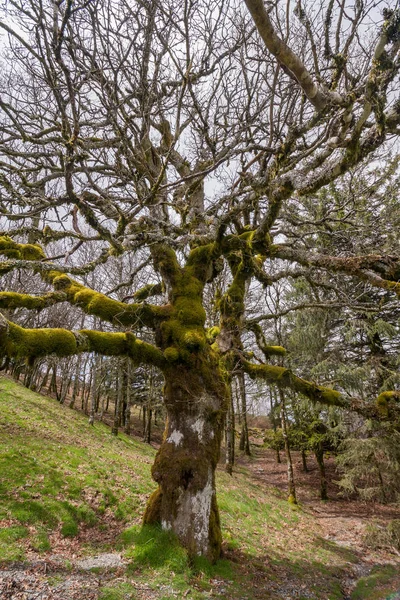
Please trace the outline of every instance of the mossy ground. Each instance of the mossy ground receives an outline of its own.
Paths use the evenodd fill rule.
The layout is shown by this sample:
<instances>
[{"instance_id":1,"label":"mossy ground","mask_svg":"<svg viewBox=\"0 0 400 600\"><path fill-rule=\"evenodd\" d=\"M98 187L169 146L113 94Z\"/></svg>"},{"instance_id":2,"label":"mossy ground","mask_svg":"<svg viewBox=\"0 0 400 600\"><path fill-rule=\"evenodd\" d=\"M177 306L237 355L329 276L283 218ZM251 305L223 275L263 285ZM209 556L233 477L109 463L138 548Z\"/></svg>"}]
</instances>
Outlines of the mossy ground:
<instances>
[{"instance_id":1,"label":"mossy ground","mask_svg":"<svg viewBox=\"0 0 400 600\"><path fill-rule=\"evenodd\" d=\"M211 597L253 600L284 597L307 598L318 600L339 600L344 598L341 583L345 570L358 559L355 553L326 540L311 514L286 502L282 494L257 482L245 467L237 468L233 478L220 468L217 474L218 497L222 520L224 557L214 566L199 558L191 561L173 537L156 526L140 527L146 501L155 486L149 474L156 450L122 434L115 438L106 425L98 423L91 427L84 416L59 404L54 400L36 394L6 378L0 377L0 560L4 563L15 560L29 560L59 555L73 564L73 557L110 552L122 552L127 562L127 568L116 577L105 579L99 589L99 600L145 599L168 600L187 597L197 600ZM385 590L386 596L372 595L373 582L370 578L364 585L370 595L363 596L355 588L353 600L385 598L397 590L390 582L393 574L388 567L383 567L385 576L384 584L378 576L378 588Z\"/></svg>"}]
</instances>

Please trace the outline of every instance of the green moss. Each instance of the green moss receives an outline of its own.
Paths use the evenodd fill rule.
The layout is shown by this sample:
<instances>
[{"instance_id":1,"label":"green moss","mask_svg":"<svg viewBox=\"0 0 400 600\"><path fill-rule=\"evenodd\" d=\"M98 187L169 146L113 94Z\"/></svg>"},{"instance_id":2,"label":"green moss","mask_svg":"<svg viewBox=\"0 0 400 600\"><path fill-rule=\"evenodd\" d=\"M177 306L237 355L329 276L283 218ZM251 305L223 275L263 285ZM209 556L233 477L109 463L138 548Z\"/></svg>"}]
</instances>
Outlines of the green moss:
<instances>
[{"instance_id":1,"label":"green moss","mask_svg":"<svg viewBox=\"0 0 400 600\"><path fill-rule=\"evenodd\" d=\"M128 341L128 354L130 357L136 364L143 363L151 364L160 368L163 369L165 365L165 361L164 356L161 350L151 344L142 341L136 338L131 332L127 332L126 337Z\"/></svg>"},{"instance_id":2,"label":"green moss","mask_svg":"<svg viewBox=\"0 0 400 600\"><path fill-rule=\"evenodd\" d=\"M162 284L158 283L156 284L149 284L145 286L139 290L135 292L134 297L137 301L143 301L152 296L158 295L162 294L163 290Z\"/></svg>"},{"instance_id":3,"label":"green moss","mask_svg":"<svg viewBox=\"0 0 400 600\"><path fill-rule=\"evenodd\" d=\"M77 353L77 343L76 338L73 333L63 329L25 329L10 322L8 335L6 343L6 350L9 356L26 357L34 357L50 355L54 353L60 356L68 356Z\"/></svg>"},{"instance_id":4,"label":"green moss","mask_svg":"<svg viewBox=\"0 0 400 600\"><path fill-rule=\"evenodd\" d=\"M202 245L192 249L188 258L186 265L186 271L204 283L209 279L212 274L212 264L220 255L220 249L216 243L209 243L211 244Z\"/></svg>"},{"instance_id":5,"label":"green moss","mask_svg":"<svg viewBox=\"0 0 400 600\"><path fill-rule=\"evenodd\" d=\"M89 340L91 349L99 354L106 355L126 355L128 347L126 335L123 333L112 333L88 330L82 330L82 332Z\"/></svg>"},{"instance_id":6,"label":"green moss","mask_svg":"<svg viewBox=\"0 0 400 600\"><path fill-rule=\"evenodd\" d=\"M215 326L210 328L209 328L206 334L207 341L211 344L213 344L216 338L220 333L221 331L220 327Z\"/></svg>"},{"instance_id":7,"label":"green moss","mask_svg":"<svg viewBox=\"0 0 400 600\"><path fill-rule=\"evenodd\" d=\"M256 365L243 360L242 363L247 373L253 378L258 378L263 379L269 383L277 385L281 387L288 387L298 392L303 394L309 398L314 402L319 402L323 404L334 406L341 406L346 407L347 403L340 393L332 389L324 387L300 378L294 375L290 369L278 366L268 365Z\"/></svg>"},{"instance_id":8,"label":"green moss","mask_svg":"<svg viewBox=\"0 0 400 600\"><path fill-rule=\"evenodd\" d=\"M56 271L50 271L45 276L46 280L53 284L56 289L65 293L70 302L79 306L86 312L99 317L103 320L119 325L129 326L136 323L140 319L143 324L153 326L154 320L163 319L169 316L170 306L155 306L148 304L126 304L108 297L104 294L95 291L80 284L69 277Z\"/></svg>"},{"instance_id":9,"label":"green moss","mask_svg":"<svg viewBox=\"0 0 400 600\"><path fill-rule=\"evenodd\" d=\"M0 253L8 257L8 258L12 258L30 261L37 260L41 260L46 257L42 249L39 245L29 244L25 244L14 242L10 237L6 236L0 236Z\"/></svg>"},{"instance_id":10,"label":"green moss","mask_svg":"<svg viewBox=\"0 0 400 600\"><path fill-rule=\"evenodd\" d=\"M150 497L147 504L143 519L143 523L149 525L153 525L161 522L160 512L161 510L162 492L159 486L158 489L153 492Z\"/></svg>"},{"instance_id":11,"label":"green moss","mask_svg":"<svg viewBox=\"0 0 400 600\"><path fill-rule=\"evenodd\" d=\"M377 403L386 403L394 399L399 399L400 401L400 391L385 391L380 394L377 399Z\"/></svg>"},{"instance_id":12,"label":"green moss","mask_svg":"<svg viewBox=\"0 0 400 600\"><path fill-rule=\"evenodd\" d=\"M165 357L168 362L173 363L178 361L179 359L179 350L172 346L170 346L165 349L164 354Z\"/></svg>"},{"instance_id":13,"label":"green moss","mask_svg":"<svg viewBox=\"0 0 400 600\"><path fill-rule=\"evenodd\" d=\"M12 292L0 292L0 308L16 308L23 307L32 310L40 310L63 298L62 296L58 296L55 294L49 294L42 296L32 296L28 294L24 294Z\"/></svg>"},{"instance_id":14,"label":"green moss","mask_svg":"<svg viewBox=\"0 0 400 600\"><path fill-rule=\"evenodd\" d=\"M265 346L263 349L265 355L273 356L274 355L281 356L285 356L287 352L285 348L281 346Z\"/></svg>"},{"instance_id":15,"label":"green moss","mask_svg":"<svg viewBox=\"0 0 400 600\"><path fill-rule=\"evenodd\" d=\"M182 341L189 350L197 350L205 346L206 340L205 336L203 331L190 330L184 333Z\"/></svg>"}]
</instances>

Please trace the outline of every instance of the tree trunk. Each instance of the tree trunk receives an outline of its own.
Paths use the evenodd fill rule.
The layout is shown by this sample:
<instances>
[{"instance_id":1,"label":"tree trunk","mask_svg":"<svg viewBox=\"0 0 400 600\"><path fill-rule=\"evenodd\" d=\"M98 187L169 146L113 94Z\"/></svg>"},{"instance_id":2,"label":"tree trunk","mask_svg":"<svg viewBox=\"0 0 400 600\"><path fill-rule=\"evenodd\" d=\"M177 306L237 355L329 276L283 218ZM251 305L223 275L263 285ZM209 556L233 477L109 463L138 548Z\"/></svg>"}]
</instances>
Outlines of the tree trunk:
<instances>
[{"instance_id":1,"label":"tree trunk","mask_svg":"<svg viewBox=\"0 0 400 600\"><path fill-rule=\"evenodd\" d=\"M161 523L163 529L172 530L192 555L203 555L214 561L220 556L221 538L219 515L216 501L215 480L215 470L219 459L224 417L227 403L227 391L225 383L219 375L218 366L206 369L203 362L203 369L179 367L172 368L166 379L164 391L167 413L167 419L164 440L157 454L152 470L152 474L159 487L150 498L144 518L145 523ZM209 391L204 389L205 377L207 377Z\"/></svg>"},{"instance_id":2,"label":"tree trunk","mask_svg":"<svg viewBox=\"0 0 400 600\"><path fill-rule=\"evenodd\" d=\"M89 425L94 426L95 415L96 411L96 398L98 391L98 381L99 377L98 368L99 370L100 357L95 354L93 364L93 376L90 403Z\"/></svg>"},{"instance_id":3,"label":"tree trunk","mask_svg":"<svg viewBox=\"0 0 400 600\"><path fill-rule=\"evenodd\" d=\"M128 435L130 435L131 419L131 365L130 360L128 357L126 360L127 383L126 388L126 404L125 417L124 432Z\"/></svg>"},{"instance_id":4,"label":"tree trunk","mask_svg":"<svg viewBox=\"0 0 400 600\"><path fill-rule=\"evenodd\" d=\"M146 424L144 432L144 436L143 441L146 443L150 444L151 442L151 429L152 413L152 409L148 407L147 413L147 417Z\"/></svg>"},{"instance_id":5,"label":"tree trunk","mask_svg":"<svg viewBox=\"0 0 400 600\"><path fill-rule=\"evenodd\" d=\"M230 404L227 412L226 425L226 472L232 476L233 471L233 467L235 458L235 418L233 400L233 396L231 392Z\"/></svg>"},{"instance_id":6,"label":"tree trunk","mask_svg":"<svg viewBox=\"0 0 400 600\"><path fill-rule=\"evenodd\" d=\"M279 393L281 404L281 417L282 435L283 433L285 451L287 463L287 465L288 493L289 491L288 501L293 504L297 504L295 485L294 478L293 465L291 455L287 429L287 425L285 405L285 399L284 392L279 388Z\"/></svg>"},{"instance_id":7,"label":"tree trunk","mask_svg":"<svg viewBox=\"0 0 400 600\"><path fill-rule=\"evenodd\" d=\"M276 462L281 465L281 459L280 452L277 440L277 430L276 413L275 413L277 402L277 397L275 393L271 391L270 402L271 409L270 411L272 427L273 429L275 442Z\"/></svg>"},{"instance_id":8,"label":"tree trunk","mask_svg":"<svg viewBox=\"0 0 400 600\"><path fill-rule=\"evenodd\" d=\"M315 454L319 469L320 473L320 496L321 500L328 500L327 489L327 484L325 468L324 459L324 453L323 448L320 447L315 450Z\"/></svg>"},{"instance_id":9,"label":"tree trunk","mask_svg":"<svg viewBox=\"0 0 400 600\"><path fill-rule=\"evenodd\" d=\"M79 354L77 360L77 362L75 372L72 395L69 407L72 408L74 407L79 391L80 378L81 372L81 368L82 356L83 355Z\"/></svg>"},{"instance_id":10,"label":"tree trunk","mask_svg":"<svg viewBox=\"0 0 400 600\"><path fill-rule=\"evenodd\" d=\"M239 387L241 404L241 424L242 424L240 441L239 448L242 452L243 450L247 456L251 456L250 446L249 441L248 426L247 421L247 406L246 397L245 380L244 373L240 372L237 377L239 383Z\"/></svg>"},{"instance_id":11,"label":"tree trunk","mask_svg":"<svg viewBox=\"0 0 400 600\"><path fill-rule=\"evenodd\" d=\"M307 459L306 455L306 451L303 449L301 450L302 462L303 470L304 472L308 472Z\"/></svg>"},{"instance_id":12,"label":"tree trunk","mask_svg":"<svg viewBox=\"0 0 400 600\"><path fill-rule=\"evenodd\" d=\"M45 374L39 386L38 387L38 393L41 393L42 389L44 389L47 385L48 380L51 368L52 367L48 364L47 363Z\"/></svg>"},{"instance_id":13,"label":"tree trunk","mask_svg":"<svg viewBox=\"0 0 400 600\"><path fill-rule=\"evenodd\" d=\"M112 434L116 436L118 435L120 415L120 409L122 398L123 389L122 384L122 378L120 372L118 372L116 386L117 384L116 396L114 410L114 417L112 430Z\"/></svg>"}]
</instances>

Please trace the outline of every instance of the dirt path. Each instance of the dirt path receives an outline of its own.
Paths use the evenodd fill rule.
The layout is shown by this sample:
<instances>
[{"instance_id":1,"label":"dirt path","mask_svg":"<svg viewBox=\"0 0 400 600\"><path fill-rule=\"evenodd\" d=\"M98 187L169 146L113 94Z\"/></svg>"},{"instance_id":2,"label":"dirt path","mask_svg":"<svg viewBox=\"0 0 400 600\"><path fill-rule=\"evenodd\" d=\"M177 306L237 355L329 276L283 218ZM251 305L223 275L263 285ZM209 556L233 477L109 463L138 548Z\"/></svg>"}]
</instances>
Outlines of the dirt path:
<instances>
[{"instance_id":1,"label":"dirt path","mask_svg":"<svg viewBox=\"0 0 400 600\"><path fill-rule=\"evenodd\" d=\"M340 496L340 488L334 483L339 477L332 457L326 460L326 470L329 500L322 502L319 497L319 473L317 463L313 457L308 458L308 473L303 471L300 452L293 452L293 462L296 484L297 498L303 511L312 515L314 521L320 529L322 537L328 542L332 542L344 549L350 549L358 558L358 563L349 565L341 584L345 600L350 599L351 593L360 578L368 576L377 565L397 565L399 576L398 596L393 596L393 600L400 597L400 557L393 552L382 549L374 550L365 545L364 538L367 527L374 519L378 519L381 523L400 518L400 511L392 507L374 503L366 503L354 500L349 501ZM283 495L287 493L287 469L284 455L282 455L282 462L278 465L274 451L258 450L251 459L240 459L246 466L261 485L273 487L280 491Z\"/></svg>"}]
</instances>

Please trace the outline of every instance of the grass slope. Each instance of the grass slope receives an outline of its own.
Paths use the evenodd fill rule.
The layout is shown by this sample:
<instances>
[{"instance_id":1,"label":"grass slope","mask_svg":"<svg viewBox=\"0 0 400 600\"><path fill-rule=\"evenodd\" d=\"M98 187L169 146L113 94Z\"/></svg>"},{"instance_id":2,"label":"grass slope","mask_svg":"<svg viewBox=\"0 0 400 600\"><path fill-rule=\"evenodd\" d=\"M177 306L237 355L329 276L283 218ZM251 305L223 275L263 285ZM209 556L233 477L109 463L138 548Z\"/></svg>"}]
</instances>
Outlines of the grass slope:
<instances>
[{"instance_id":1,"label":"grass slope","mask_svg":"<svg viewBox=\"0 0 400 600\"><path fill-rule=\"evenodd\" d=\"M287 598L327 600L343 600L340 580L349 564L358 560L355 554L324 539L312 517L287 503L275 490L263 489L240 468L232 479L221 469L218 474L218 496L223 528L225 558L212 567L201 559L190 561L171 535L156 528L140 529L140 521L147 497L154 488L149 471L155 455L154 449L122 434L115 438L104 424L97 423L92 428L84 416L59 404L54 400L36 394L6 378L0 376L0 562L58 555L66 562L80 556L123 550L128 561L126 572L115 582L99 591L100 600L119 600L143 597L137 594L141 584L149 590L144 597L164 600L191 595L194 600L207 597L247 599ZM367 584L362 593L369 594Z\"/></svg>"}]
</instances>

